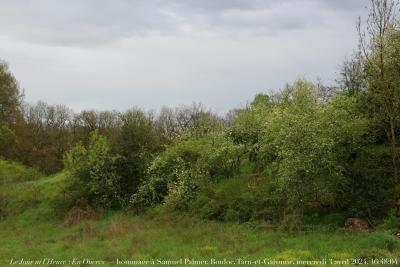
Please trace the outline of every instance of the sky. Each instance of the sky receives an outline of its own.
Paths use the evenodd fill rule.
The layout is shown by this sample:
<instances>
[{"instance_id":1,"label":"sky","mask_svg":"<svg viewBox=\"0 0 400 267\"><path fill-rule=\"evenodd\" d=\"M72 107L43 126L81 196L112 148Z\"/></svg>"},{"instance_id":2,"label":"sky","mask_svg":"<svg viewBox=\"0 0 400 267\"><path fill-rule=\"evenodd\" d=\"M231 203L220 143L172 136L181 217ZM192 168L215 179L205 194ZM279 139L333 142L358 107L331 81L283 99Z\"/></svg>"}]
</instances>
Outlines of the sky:
<instances>
[{"instance_id":1,"label":"sky","mask_svg":"<svg viewBox=\"0 0 400 267\"><path fill-rule=\"evenodd\" d=\"M299 78L319 79L328 84L334 83L344 59L350 56L357 45L356 23L358 16L365 16L368 1L362 0L112 0L0 0L0 58L6 61L25 93L27 103L42 100L50 104L64 104L76 111L87 109L122 111L134 107L157 110L164 106L172 107L200 102L216 112L223 113L233 108L243 106L254 97L256 93L276 91Z\"/></svg>"}]
</instances>

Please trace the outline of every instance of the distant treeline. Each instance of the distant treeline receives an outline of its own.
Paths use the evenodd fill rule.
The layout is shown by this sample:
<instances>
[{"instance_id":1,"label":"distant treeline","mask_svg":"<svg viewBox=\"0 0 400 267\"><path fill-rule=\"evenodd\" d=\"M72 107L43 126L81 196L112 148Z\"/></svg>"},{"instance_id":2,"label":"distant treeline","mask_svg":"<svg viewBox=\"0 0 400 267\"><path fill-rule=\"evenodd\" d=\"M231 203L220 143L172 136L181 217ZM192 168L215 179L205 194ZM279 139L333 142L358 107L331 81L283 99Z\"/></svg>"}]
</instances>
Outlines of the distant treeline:
<instances>
[{"instance_id":1,"label":"distant treeline","mask_svg":"<svg viewBox=\"0 0 400 267\"><path fill-rule=\"evenodd\" d=\"M3 80L9 82L8 84L3 83L2 89L6 95L1 98L2 113L1 120L1 155L6 158L15 160L31 166L35 166L50 174L62 170L64 153L79 143L87 145L92 132L96 130L102 135L106 136L113 147L130 146L126 148L134 151L145 150L152 153L160 151L165 145L170 143L176 137L183 134L193 136L197 136L217 128L222 128L225 122L222 118L207 110L200 104L193 103L192 105L175 108L169 108L165 107L157 114L133 108L125 112L85 110L79 113L74 112L64 105L50 105L40 101L35 104L29 104L24 102L16 81L8 71L6 63L1 63L0 70Z\"/></svg>"}]
</instances>

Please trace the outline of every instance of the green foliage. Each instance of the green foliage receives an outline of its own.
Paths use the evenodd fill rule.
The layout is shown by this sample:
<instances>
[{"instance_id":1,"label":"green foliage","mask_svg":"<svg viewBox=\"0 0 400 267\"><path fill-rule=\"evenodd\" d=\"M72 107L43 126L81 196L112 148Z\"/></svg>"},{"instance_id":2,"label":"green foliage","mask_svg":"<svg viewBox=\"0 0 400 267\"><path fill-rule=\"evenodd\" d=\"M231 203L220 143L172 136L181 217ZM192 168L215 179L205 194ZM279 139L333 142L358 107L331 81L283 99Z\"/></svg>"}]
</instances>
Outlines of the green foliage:
<instances>
[{"instance_id":1,"label":"green foliage","mask_svg":"<svg viewBox=\"0 0 400 267\"><path fill-rule=\"evenodd\" d=\"M275 185L280 193L280 197L286 201L285 209L292 214L298 213L302 214L307 211L327 206L334 205L337 191L345 182L344 167L341 160L358 147L366 128L366 120L352 112L355 102L347 99L336 99L331 103L324 105L318 104L316 86L304 81L298 81L292 87L288 87L283 93L283 102L274 108L265 122L265 128L260 145L261 164L263 168L269 168L275 177Z\"/></svg>"},{"instance_id":2,"label":"green foliage","mask_svg":"<svg viewBox=\"0 0 400 267\"><path fill-rule=\"evenodd\" d=\"M243 109L245 110L238 110L237 113L236 118L232 127L230 128L229 135L235 143L240 144L244 143L247 144L252 145L256 144L259 140L260 126L256 118L256 114L253 110L249 110Z\"/></svg>"},{"instance_id":3,"label":"green foliage","mask_svg":"<svg viewBox=\"0 0 400 267\"><path fill-rule=\"evenodd\" d=\"M74 225L60 227L61 221L55 218L51 208L52 200L61 193L69 178L63 174L50 177L45 177L37 181L8 184L0 189L8 193L9 207L12 212L0 222L0 265L7 265L16 254L25 259L36 259L37 255L50 254L56 259L82 259L89 258L113 261L117 258L154 259L172 259L179 258L183 255L190 255L194 258L235 258L239 255L249 259L262 258L286 260L295 259L310 259L331 258L336 259L369 258L400 258L399 249L400 241L390 233L382 231L359 233L355 234L345 231L335 231L331 232L317 231L296 235L288 235L279 231L267 230L263 222L254 222L250 224L222 223L200 220L192 217L154 211L144 215L136 216L122 211L105 213L100 219L81 221ZM237 186L242 182L231 182ZM106 263L105 266L114 265Z\"/></svg>"},{"instance_id":4,"label":"green foliage","mask_svg":"<svg viewBox=\"0 0 400 267\"><path fill-rule=\"evenodd\" d=\"M224 221L230 221L243 223L252 220L257 220L272 221L276 220L279 213L279 206L271 202L273 193L265 180L258 176L252 177L248 175L244 175L209 183L201 183L196 198L189 202L189 211L195 216L205 219Z\"/></svg>"},{"instance_id":5,"label":"green foliage","mask_svg":"<svg viewBox=\"0 0 400 267\"><path fill-rule=\"evenodd\" d=\"M192 138L200 138L215 132L221 132L223 129L223 124L221 120L217 115L210 111L207 111L201 103L193 103L189 106L182 106L178 107L173 110L166 108L163 109L160 115L159 120L160 125L165 132L167 136L171 137L175 136L182 140L186 140Z\"/></svg>"},{"instance_id":6,"label":"green foliage","mask_svg":"<svg viewBox=\"0 0 400 267\"><path fill-rule=\"evenodd\" d=\"M121 176L120 186L124 198L128 199L132 194L136 192L141 180L145 174L146 169L153 158L153 154L161 150L162 149L163 141L162 135L158 132L153 120L148 116L146 116L141 110L131 110L121 115L121 129L113 148L121 157L118 163L118 172Z\"/></svg>"},{"instance_id":7,"label":"green foliage","mask_svg":"<svg viewBox=\"0 0 400 267\"><path fill-rule=\"evenodd\" d=\"M400 114L400 70L399 66L400 62L400 27L398 15L396 11L398 2L394 1L382 1L372 0L367 23L367 35L361 35L360 44L363 49L366 86L367 90L365 94L365 112L370 117L373 122L372 126L376 132L385 133L387 140L391 144L393 194L395 198L399 198L399 188L398 184L399 176L399 154L396 148L398 142Z\"/></svg>"},{"instance_id":8,"label":"green foliage","mask_svg":"<svg viewBox=\"0 0 400 267\"><path fill-rule=\"evenodd\" d=\"M0 60L0 108L1 106L0 113L0 126L6 124L11 125L15 124L21 115L20 110L21 98L20 89L18 83L13 75L10 71L7 64Z\"/></svg>"},{"instance_id":9,"label":"green foliage","mask_svg":"<svg viewBox=\"0 0 400 267\"><path fill-rule=\"evenodd\" d=\"M162 202L167 195L172 194L169 198L169 202L177 202L180 198L183 203L186 198L191 199L196 187L197 181L205 180L218 179L219 177L228 176L236 172L239 165L239 161L240 157L243 153L243 147L235 145L224 137L221 133L202 138L188 141L183 141L171 146L154 159L148 170L147 177L137 193L133 195L131 202L134 208L138 209L156 204ZM183 193L189 194L181 199ZM176 203L178 207L181 204Z\"/></svg>"},{"instance_id":10,"label":"green foliage","mask_svg":"<svg viewBox=\"0 0 400 267\"><path fill-rule=\"evenodd\" d=\"M7 156L14 155L15 153L17 142L17 137L14 131L15 130L10 129L10 127L5 124L0 124L0 151L2 151L1 155Z\"/></svg>"},{"instance_id":11,"label":"green foliage","mask_svg":"<svg viewBox=\"0 0 400 267\"><path fill-rule=\"evenodd\" d=\"M379 227L382 230L386 230L395 231L397 232L400 228L400 218L396 216L396 213L394 209L390 210L388 215L383 222Z\"/></svg>"},{"instance_id":12,"label":"green foliage","mask_svg":"<svg viewBox=\"0 0 400 267\"><path fill-rule=\"evenodd\" d=\"M110 143L114 144L119 134L122 123L121 118L121 114L116 111L103 111L87 110L83 110L78 114L74 115L72 121L70 124L73 133L71 137L74 143L78 143L81 142L84 146L88 145L92 131L98 130L101 135L105 136Z\"/></svg>"},{"instance_id":13,"label":"green foliage","mask_svg":"<svg viewBox=\"0 0 400 267\"><path fill-rule=\"evenodd\" d=\"M390 148L386 146L377 146L373 147L366 147L360 150L349 162L347 169L347 180L346 184L342 189L341 193L338 197L338 202L350 217L358 217L365 218L371 221L378 220L387 216L389 210L393 201L394 201L392 191L391 171L392 165L390 153Z\"/></svg>"},{"instance_id":14,"label":"green foliage","mask_svg":"<svg viewBox=\"0 0 400 267\"><path fill-rule=\"evenodd\" d=\"M36 180L42 176L42 175L39 171L34 168L31 168L15 162L0 159L0 185L4 185L4 184L20 182Z\"/></svg>"},{"instance_id":15,"label":"green foliage","mask_svg":"<svg viewBox=\"0 0 400 267\"><path fill-rule=\"evenodd\" d=\"M89 146L87 149L80 144L67 153L65 160L65 166L70 175L71 182L70 186L70 190L73 195L74 205L89 205L95 207L102 207L107 208L121 204L120 201L120 177L116 169L117 162L119 158L111 153L110 148L105 137L103 137L95 131L91 137ZM80 198L75 198L77 195Z\"/></svg>"},{"instance_id":16,"label":"green foliage","mask_svg":"<svg viewBox=\"0 0 400 267\"><path fill-rule=\"evenodd\" d=\"M400 71L398 67L400 63L400 58L399 54L400 50L400 33L398 29L395 29L388 25L385 34L376 39L369 58L365 66L367 86L368 88L367 95L369 96L368 101L369 114L386 125L386 127L390 127L390 119L398 120L400 97L400 79L399 77Z\"/></svg>"},{"instance_id":17,"label":"green foliage","mask_svg":"<svg viewBox=\"0 0 400 267\"><path fill-rule=\"evenodd\" d=\"M0 155L9 159L15 158L16 154L16 149L17 139L15 133L16 129L20 124L22 119L21 106L22 97L18 83L13 75L10 71L7 64L0 60Z\"/></svg>"},{"instance_id":18,"label":"green foliage","mask_svg":"<svg viewBox=\"0 0 400 267\"><path fill-rule=\"evenodd\" d=\"M280 221L283 228L296 231L300 229L304 216L320 216L333 211L346 210L348 216L372 217L376 218L384 214L384 207L389 203L385 191L373 196L369 193L374 187L385 189L387 184L376 178L383 172L363 171L361 166L368 165L373 167L377 165L362 162L362 149L369 140L366 138L368 122L360 112L359 98L338 95L321 102L319 86L300 79L292 86L288 86L281 94L279 100L273 103L264 95L258 95L248 109L239 112L232 126L228 131L228 139L221 134L213 134L202 138L176 142L153 160L147 171L147 176L137 193L132 196L131 204L137 210L163 202L167 208L195 213L202 218L217 220L243 222L254 220ZM243 177L229 178L238 174L238 168L242 165L245 170ZM243 162L243 155L248 155L252 164ZM363 188L357 195L352 191Z\"/></svg>"},{"instance_id":19,"label":"green foliage","mask_svg":"<svg viewBox=\"0 0 400 267\"><path fill-rule=\"evenodd\" d=\"M263 128L264 121L269 115L271 109L273 105L268 95L262 94L258 94L254 99L248 108L239 110L237 110L234 118L233 125L229 128L228 135L236 144L242 144L246 145L247 149L250 153L250 160L256 160L258 151L258 146Z\"/></svg>"},{"instance_id":20,"label":"green foliage","mask_svg":"<svg viewBox=\"0 0 400 267\"><path fill-rule=\"evenodd\" d=\"M168 184L168 192L164 200L165 206L170 209L175 210L186 211L189 209L189 205L190 201L194 199L196 195L199 185L204 179L203 174L192 170L183 169L181 170L174 170L178 173L175 174L177 180Z\"/></svg>"}]
</instances>

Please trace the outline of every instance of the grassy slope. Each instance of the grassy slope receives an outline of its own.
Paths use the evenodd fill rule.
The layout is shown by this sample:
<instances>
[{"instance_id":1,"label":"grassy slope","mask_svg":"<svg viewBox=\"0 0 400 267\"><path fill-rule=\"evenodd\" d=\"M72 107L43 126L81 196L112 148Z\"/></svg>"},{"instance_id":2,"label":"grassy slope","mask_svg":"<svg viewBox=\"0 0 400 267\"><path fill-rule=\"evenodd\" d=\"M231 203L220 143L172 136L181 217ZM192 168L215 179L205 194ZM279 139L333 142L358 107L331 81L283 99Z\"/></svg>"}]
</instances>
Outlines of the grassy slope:
<instances>
[{"instance_id":1,"label":"grassy slope","mask_svg":"<svg viewBox=\"0 0 400 267\"><path fill-rule=\"evenodd\" d=\"M104 214L101 220L84 221L69 227L62 226L62 222L55 218L50 200L59 194L66 177L62 174L54 176L31 180L30 175L20 175L17 182L9 181L0 185L0 192L3 208L7 214L6 220L0 221L0 266L6 266L11 259L41 259L46 257L57 259L80 259L103 260L114 262L118 259L170 259L191 258L199 260L215 258L220 259L226 258L230 259L245 258L254 260L267 258L279 260L312 259L330 258L339 259L366 257L389 258L400 257L400 240L385 232L363 233L352 233L341 230L334 232L317 232L290 236L284 233L267 230L248 224L241 225L197 220L189 217L169 215L154 211L142 216L135 216L126 212L111 212ZM100 266L117 266L112 263ZM30 170L23 170L29 174Z\"/></svg>"}]
</instances>

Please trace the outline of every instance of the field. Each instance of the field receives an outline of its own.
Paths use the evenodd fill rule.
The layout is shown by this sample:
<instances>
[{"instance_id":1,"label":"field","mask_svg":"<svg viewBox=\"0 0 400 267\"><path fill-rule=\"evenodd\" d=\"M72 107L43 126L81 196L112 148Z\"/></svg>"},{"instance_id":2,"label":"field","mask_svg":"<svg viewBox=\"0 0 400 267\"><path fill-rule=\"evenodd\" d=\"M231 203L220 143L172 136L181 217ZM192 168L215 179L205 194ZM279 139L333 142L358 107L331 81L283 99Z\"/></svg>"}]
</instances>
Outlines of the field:
<instances>
[{"instance_id":1,"label":"field","mask_svg":"<svg viewBox=\"0 0 400 267\"><path fill-rule=\"evenodd\" d=\"M261 222L256 222L241 224L200 220L187 216L164 212L160 209L154 209L143 215L138 216L129 211L113 211L91 214L78 210L71 212L67 218L58 218L54 212L53 203L54 197L61 194L66 177L63 173L48 177L43 177L33 170L2 161L2 170L0 174L3 182L0 189L3 218L0 222L0 266L11 266L11 263L22 266L27 266L39 261L35 266L95 266L102 262L101 266L118 266L129 266L160 265L164 266L183 265L210 266L227 265L231 260L236 265L255 266L266 265L273 266L279 264L284 267L291 261L298 266L323 266L322 259L331 266L344 266L353 261L365 261L370 263L376 258L377 266L383 265L382 259L388 260L400 257L400 240L387 231L381 230L370 232L358 233L339 228L333 229L315 227L309 231L292 234L277 230Z\"/></svg>"}]
</instances>

